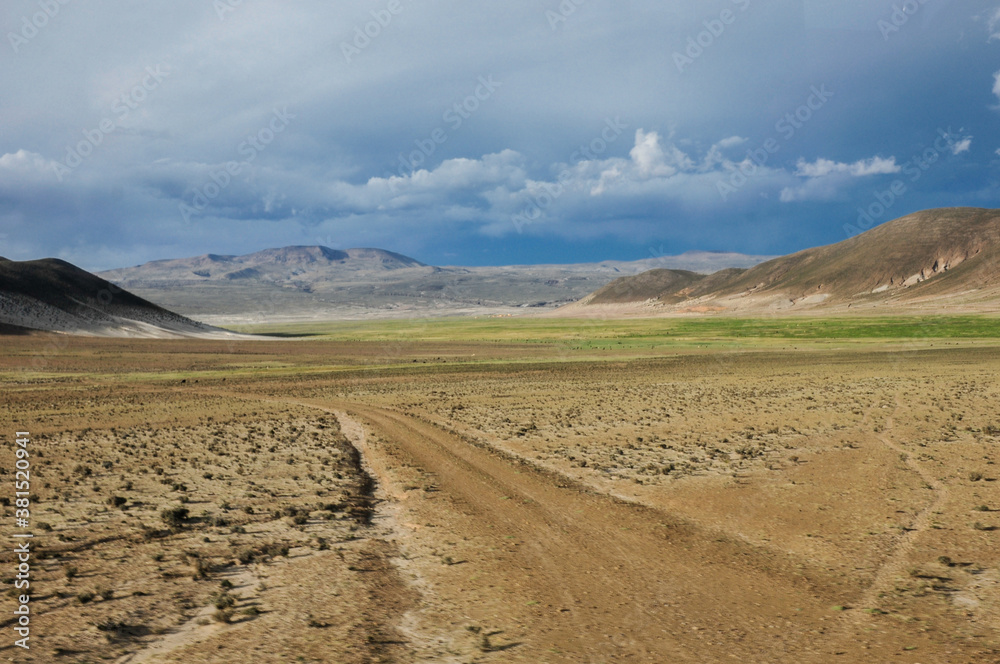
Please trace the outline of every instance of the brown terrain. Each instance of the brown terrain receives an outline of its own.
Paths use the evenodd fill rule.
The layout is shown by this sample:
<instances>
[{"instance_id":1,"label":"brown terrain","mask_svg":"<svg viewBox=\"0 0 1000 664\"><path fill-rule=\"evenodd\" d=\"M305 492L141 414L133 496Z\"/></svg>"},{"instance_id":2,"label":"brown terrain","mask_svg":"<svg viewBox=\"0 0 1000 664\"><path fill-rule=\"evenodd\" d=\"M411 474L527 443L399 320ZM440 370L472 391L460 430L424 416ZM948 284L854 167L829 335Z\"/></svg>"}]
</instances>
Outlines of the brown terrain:
<instances>
[{"instance_id":1,"label":"brown terrain","mask_svg":"<svg viewBox=\"0 0 1000 664\"><path fill-rule=\"evenodd\" d=\"M41 336L7 336L0 362L3 431L31 430L34 534L32 651L2 643L3 656L14 662L761 662L983 663L1000 661L1000 494L997 461L1000 348L991 340L789 344L729 351L684 349L565 354L561 345L496 341L408 342L135 340ZM4 483L13 481L11 444L0 455ZM9 541L14 508L4 507L3 537Z\"/></svg>"},{"instance_id":2,"label":"brown terrain","mask_svg":"<svg viewBox=\"0 0 1000 664\"><path fill-rule=\"evenodd\" d=\"M566 316L608 316L708 313L726 313L746 315L860 311L882 314L888 310L970 312L996 312L1000 289L1000 211L980 208L949 208L918 212L884 224L836 244L814 248L767 261L745 270L731 269L705 275L673 270L658 270L619 279L554 314Z\"/></svg>"}]
</instances>

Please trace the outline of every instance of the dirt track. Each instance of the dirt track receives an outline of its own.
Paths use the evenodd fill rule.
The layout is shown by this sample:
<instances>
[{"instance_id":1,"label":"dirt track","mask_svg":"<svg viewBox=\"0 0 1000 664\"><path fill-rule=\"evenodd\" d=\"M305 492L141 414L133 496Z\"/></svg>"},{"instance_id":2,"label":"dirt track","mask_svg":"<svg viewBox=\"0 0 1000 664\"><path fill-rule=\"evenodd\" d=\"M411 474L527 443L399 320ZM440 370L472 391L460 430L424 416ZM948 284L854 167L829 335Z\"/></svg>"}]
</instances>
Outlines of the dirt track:
<instances>
[{"instance_id":1,"label":"dirt track","mask_svg":"<svg viewBox=\"0 0 1000 664\"><path fill-rule=\"evenodd\" d=\"M517 460L473 445L435 425L393 410L351 403L308 404L346 412L359 419L372 434L362 447L385 493L400 499L396 519L409 534L401 543L412 559L411 571L422 577L426 587L423 606L413 618L415 635L425 641L414 653L420 661L470 661L446 657L464 655L462 632L471 624L497 629L489 650L480 648L480 655L489 661L562 662L642 661L647 662L817 662L842 661L953 661L931 641L918 642L873 617L851 619L830 609L844 598L845 591L825 570L808 568L767 551L681 521L668 514L605 496ZM432 482L423 492L406 483L416 476ZM449 544L454 546L447 565L435 560ZM921 654L900 657L905 646Z\"/></svg>"}]
</instances>

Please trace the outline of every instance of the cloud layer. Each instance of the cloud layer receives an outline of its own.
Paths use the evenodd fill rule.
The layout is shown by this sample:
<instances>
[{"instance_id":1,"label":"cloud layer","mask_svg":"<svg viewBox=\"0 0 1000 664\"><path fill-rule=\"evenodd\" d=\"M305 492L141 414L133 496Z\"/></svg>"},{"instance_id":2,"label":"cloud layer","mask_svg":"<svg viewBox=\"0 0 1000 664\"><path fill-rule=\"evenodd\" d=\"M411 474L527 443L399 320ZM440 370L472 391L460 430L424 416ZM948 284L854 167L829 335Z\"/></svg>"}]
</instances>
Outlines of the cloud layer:
<instances>
[{"instance_id":1,"label":"cloud layer","mask_svg":"<svg viewBox=\"0 0 1000 664\"><path fill-rule=\"evenodd\" d=\"M0 229L5 257L57 255L97 269L168 256L241 251L298 243L386 246L434 262L498 263L644 257L649 246L781 252L840 238L842 221L874 187L883 187L954 126L964 127L893 213L940 205L994 205L995 146L978 146L971 136L995 131L1000 80L995 63L1000 9L944 2L949 11L926 4L886 37L878 21L893 20L893 1L857 3L624 0L613 5L584 2L568 13L558 2L434 3L367 1L341 8L318 0L209 3L181 0L162 7L111 2L63 3L42 21L36 0L11 0L0 15L6 38L0 107ZM674 65L676 52L692 60L681 72Z\"/></svg>"}]
</instances>

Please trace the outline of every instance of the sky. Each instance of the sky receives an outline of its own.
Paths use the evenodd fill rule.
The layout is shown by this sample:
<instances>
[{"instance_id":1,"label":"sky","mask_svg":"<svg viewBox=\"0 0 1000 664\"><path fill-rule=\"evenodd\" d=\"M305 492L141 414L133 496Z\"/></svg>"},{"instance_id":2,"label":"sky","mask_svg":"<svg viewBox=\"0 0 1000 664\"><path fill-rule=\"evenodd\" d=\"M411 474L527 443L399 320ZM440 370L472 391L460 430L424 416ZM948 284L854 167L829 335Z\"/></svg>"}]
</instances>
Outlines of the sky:
<instances>
[{"instance_id":1,"label":"sky","mask_svg":"<svg viewBox=\"0 0 1000 664\"><path fill-rule=\"evenodd\" d=\"M207 253L240 254L280 246L380 247L438 265L489 265L634 260L699 250L776 255L834 242L919 209L954 206L1000 207L1000 0L358 0L350 3L315 0L4 0L0 19L0 255L16 261L54 256L94 271Z\"/></svg>"}]
</instances>

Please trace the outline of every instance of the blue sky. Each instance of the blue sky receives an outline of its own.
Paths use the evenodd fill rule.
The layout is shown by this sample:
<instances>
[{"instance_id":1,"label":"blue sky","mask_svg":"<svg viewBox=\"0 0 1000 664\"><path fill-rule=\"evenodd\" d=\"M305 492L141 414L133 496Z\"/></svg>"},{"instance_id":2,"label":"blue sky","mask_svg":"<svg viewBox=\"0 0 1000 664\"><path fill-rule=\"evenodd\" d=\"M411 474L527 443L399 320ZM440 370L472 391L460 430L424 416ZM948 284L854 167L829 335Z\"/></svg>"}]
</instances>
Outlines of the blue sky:
<instances>
[{"instance_id":1,"label":"blue sky","mask_svg":"<svg viewBox=\"0 0 1000 664\"><path fill-rule=\"evenodd\" d=\"M696 249L778 254L845 239L849 234L919 209L960 205L1000 208L1000 0L540 0L532 1L382 0L335 3L316 0L174 0L169 3L99 0L7 0L0 15L0 255L15 259L57 256L94 270L204 253L240 253L293 244L383 247L435 264L497 264L638 259Z\"/></svg>"}]
</instances>

